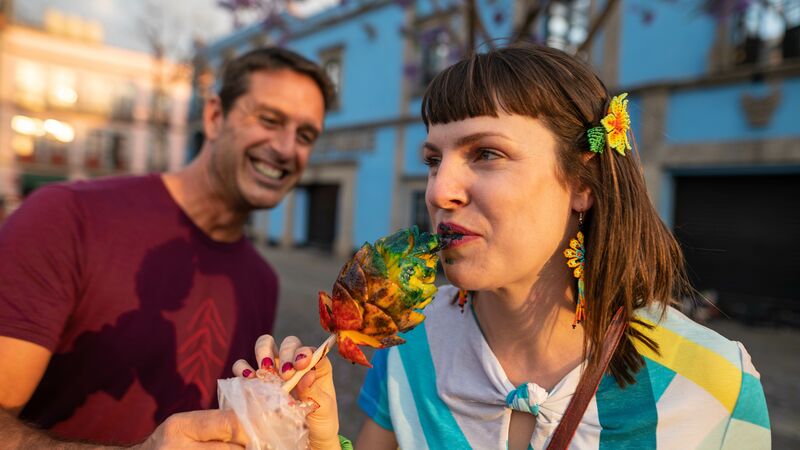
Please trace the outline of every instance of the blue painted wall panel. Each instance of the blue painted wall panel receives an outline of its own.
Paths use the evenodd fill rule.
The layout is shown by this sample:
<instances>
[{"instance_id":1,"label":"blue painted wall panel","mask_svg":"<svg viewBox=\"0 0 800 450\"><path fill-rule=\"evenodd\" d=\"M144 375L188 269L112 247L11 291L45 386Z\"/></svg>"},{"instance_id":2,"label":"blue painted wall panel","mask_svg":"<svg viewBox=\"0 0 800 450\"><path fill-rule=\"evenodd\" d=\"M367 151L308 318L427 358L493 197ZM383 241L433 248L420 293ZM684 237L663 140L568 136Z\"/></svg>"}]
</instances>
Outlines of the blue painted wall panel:
<instances>
[{"instance_id":1,"label":"blue painted wall panel","mask_svg":"<svg viewBox=\"0 0 800 450\"><path fill-rule=\"evenodd\" d=\"M423 163L422 154L422 144L426 141L427 134L423 122L406 127L406 147L404 163L404 171L406 175L427 175L428 169Z\"/></svg>"},{"instance_id":2,"label":"blue painted wall panel","mask_svg":"<svg viewBox=\"0 0 800 450\"><path fill-rule=\"evenodd\" d=\"M400 38L400 30L403 23L403 10L397 6L391 5L360 16L356 19L344 22L289 43L290 48L314 60L318 60L318 51L342 44L344 61L342 67L341 109L327 114L326 126L330 128L354 123L392 118L398 114L400 97L399 90L402 74L402 64L403 44ZM370 29L375 31L375 36L371 39L368 33Z\"/></svg>"},{"instance_id":3,"label":"blue painted wall panel","mask_svg":"<svg viewBox=\"0 0 800 450\"><path fill-rule=\"evenodd\" d=\"M761 139L794 136L800 136L800 78L792 78L776 84L781 90L781 100L769 125L763 128L753 128L747 123L744 111L741 106L741 99L745 93L759 98L767 95L773 86L762 84L741 84L679 92L672 95L668 106L667 127L667 138L669 142L678 144L691 142L714 141L734 141L744 139Z\"/></svg>"},{"instance_id":4,"label":"blue painted wall panel","mask_svg":"<svg viewBox=\"0 0 800 450\"><path fill-rule=\"evenodd\" d=\"M372 241L390 232L391 203L392 199L393 162L395 143L395 131L389 128L385 128L376 132L376 152L362 157L358 170L354 210L354 245L358 248L364 241Z\"/></svg>"},{"instance_id":5,"label":"blue painted wall panel","mask_svg":"<svg viewBox=\"0 0 800 450\"><path fill-rule=\"evenodd\" d=\"M621 3L623 18L621 38L619 81L622 86L635 85L662 80L686 79L701 76L707 72L707 59L714 39L716 24L710 17L699 12L696 7L685 2L674 2L643 0L629 0Z\"/></svg>"},{"instance_id":6,"label":"blue painted wall panel","mask_svg":"<svg viewBox=\"0 0 800 450\"><path fill-rule=\"evenodd\" d=\"M268 225L268 237L272 240L279 241L282 237L284 227L285 215L285 202L278 203L280 204L269 212Z\"/></svg>"},{"instance_id":7,"label":"blue painted wall panel","mask_svg":"<svg viewBox=\"0 0 800 450\"><path fill-rule=\"evenodd\" d=\"M292 234L294 242L302 243L307 242L308 238L307 231L308 211L309 205L308 190L303 188L297 188L294 190L295 200L293 226Z\"/></svg>"}]
</instances>

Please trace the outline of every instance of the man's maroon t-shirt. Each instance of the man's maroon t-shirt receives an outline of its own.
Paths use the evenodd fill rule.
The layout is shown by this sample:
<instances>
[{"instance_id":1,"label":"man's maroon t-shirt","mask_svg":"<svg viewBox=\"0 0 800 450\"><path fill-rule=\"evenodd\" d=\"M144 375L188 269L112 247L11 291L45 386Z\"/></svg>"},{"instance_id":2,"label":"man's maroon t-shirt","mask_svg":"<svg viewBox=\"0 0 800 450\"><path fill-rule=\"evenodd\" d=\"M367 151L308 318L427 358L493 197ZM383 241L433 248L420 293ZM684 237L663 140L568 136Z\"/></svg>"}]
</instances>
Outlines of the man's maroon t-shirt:
<instances>
[{"instance_id":1,"label":"man's maroon t-shirt","mask_svg":"<svg viewBox=\"0 0 800 450\"><path fill-rule=\"evenodd\" d=\"M159 176L151 175L47 186L36 191L0 229L0 335L26 340L51 350L54 355L35 393L19 417L49 430L59 437L125 444L141 441L164 419L177 412L216 406L216 379L232 376L231 365L239 358L252 359L255 339L273 328L278 285L275 273L245 238L235 243L217 243L197 228L175 203Z\"/></svg>"}]
</instances>

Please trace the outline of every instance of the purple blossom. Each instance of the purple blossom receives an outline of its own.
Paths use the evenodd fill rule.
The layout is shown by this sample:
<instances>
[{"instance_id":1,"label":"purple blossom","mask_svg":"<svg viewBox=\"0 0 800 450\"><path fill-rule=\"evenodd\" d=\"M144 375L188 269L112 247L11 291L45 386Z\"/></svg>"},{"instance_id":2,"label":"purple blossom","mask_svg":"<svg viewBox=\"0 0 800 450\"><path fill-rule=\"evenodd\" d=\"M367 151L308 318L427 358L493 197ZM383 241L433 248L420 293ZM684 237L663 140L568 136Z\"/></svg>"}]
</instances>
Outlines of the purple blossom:
<instances>
[{"instance_id":1,"label":"purple blossom","mask_svg":"<svg viewBox=\"0 0 800 450\"><path fill-rule=\"evenodd\" d=\"M501 11L496 11L493 16L493 22L497 25L501 25L505 20L505 14Z\"/></svg>"}]
</instances>

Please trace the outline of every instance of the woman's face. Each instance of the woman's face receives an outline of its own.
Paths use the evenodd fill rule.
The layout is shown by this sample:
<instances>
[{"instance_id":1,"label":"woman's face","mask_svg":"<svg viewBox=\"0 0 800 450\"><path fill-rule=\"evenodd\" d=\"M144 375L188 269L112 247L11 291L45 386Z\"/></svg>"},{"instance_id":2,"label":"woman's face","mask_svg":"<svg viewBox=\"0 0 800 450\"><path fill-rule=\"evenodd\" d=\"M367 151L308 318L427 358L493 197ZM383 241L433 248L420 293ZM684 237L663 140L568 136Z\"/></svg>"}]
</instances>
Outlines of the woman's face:
<instances>
[{"instance_id":1,"label":"woman's face","mask_svg":"<svg viewBox=\"0 0 800 450\"><path fill-rule=\"evenodd\" d=\"M555 136L538 120L526 116L502 114L496 117L483 116L450 123L431 126L423 148L424 158L429 167L426 201L435 229L440 233L448 231L464 235L441 253L446 275L452 283L464 289L479 290L506 288L516 285L530 286L547 271L554 270L553 274L566 273L562 253L575 225L570 223L571 212L580 197L557 175L557 152ZM552 257L557 264L546 265Z\"/></svg>"}]
</instances>

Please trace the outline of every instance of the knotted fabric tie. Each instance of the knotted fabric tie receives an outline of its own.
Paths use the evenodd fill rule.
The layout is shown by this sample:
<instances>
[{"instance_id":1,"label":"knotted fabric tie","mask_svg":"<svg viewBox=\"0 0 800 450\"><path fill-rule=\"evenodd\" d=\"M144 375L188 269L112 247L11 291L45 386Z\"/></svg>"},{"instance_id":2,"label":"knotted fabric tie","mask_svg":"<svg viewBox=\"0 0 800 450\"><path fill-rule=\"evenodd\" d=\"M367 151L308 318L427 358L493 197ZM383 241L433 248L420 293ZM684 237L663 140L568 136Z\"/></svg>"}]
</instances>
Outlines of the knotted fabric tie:
<instances>
[{"instance_id":1,"label":"knotted fabric tie","mask_svg":"<svg viewBox=\"0 0 800 450\"><path fill-rule=\"evenodd\" d=\"M508 393L506 400L506 404L510 409L522 412L526 412L536 416L538 415L541 402L547 398L547 392L539 386L533 383L525 383Z\"/></svg>"}]
</instances>

